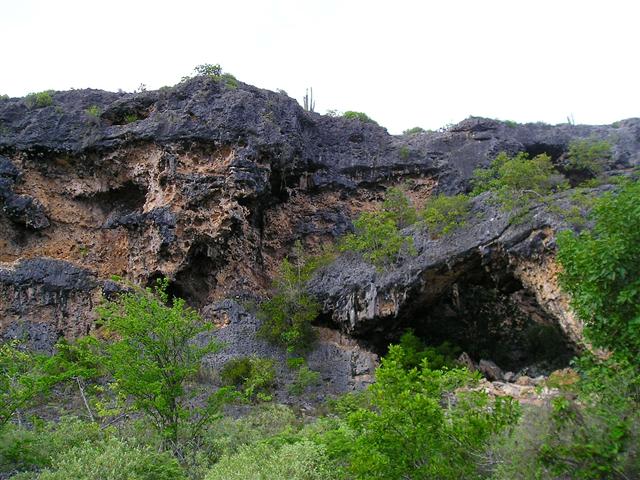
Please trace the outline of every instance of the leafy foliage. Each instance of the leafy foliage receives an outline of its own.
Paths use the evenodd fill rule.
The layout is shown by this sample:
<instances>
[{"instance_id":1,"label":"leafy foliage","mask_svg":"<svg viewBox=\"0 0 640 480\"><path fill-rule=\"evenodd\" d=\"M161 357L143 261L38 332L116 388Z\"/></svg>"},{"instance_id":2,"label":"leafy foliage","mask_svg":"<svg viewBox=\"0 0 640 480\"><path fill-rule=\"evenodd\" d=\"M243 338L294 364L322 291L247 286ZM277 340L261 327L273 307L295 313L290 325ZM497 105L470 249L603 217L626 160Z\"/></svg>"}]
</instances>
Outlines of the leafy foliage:
<instances>
[{"instance_id":1,"label":"leafy foliage","mask_svg":"<svg viewBox=\"0 0 640 480\"><path fill-rule=\"evenodd\" d=\"M274 281L275 293L271 298L261 303L257 316L263 321L259 334L271 342L285 346L290 353L307 351L315 339L315 334L311 324L320 312L320 306L316 299L306 292L306 283L317 269L328 262L331 257L331 253L313 257L307 256L299 240L294 247L292 259L286 258L280 266L279 275Z\"/></svg>"},{"instance_id":2,"label":"leafy foliage","mask_svg":"<svg viewBox=\"0 0 640 480\"><path fill-rule=\"evenodd\" d=\"M548 194L567 188L567 183L554 167L549 156L544 153L531 158L526 152L522 152L513 157L509 157L506 153L502 152L494 159L489 168L485 169L477 169L474 173L473 186L474 184L473 196L489 190L494 193L498 202L502 205L505 210L509 211L526 207L533 201L543 201Z\"/></svg>"},{"instance_id":3,"label":"leafy foliage","mask_svg":"<svg viewBox=\"0 0 640 480\"><path fill-rule=\"evenodd\" d=\"M63 452L87 442L93 442L102 439L104 435L97 424L82 421L74 417L62 417L59 421L47 423L36 422L32 430L12 423L0 431L0 473L37 470L51 466L52 460Z\"/></svg>"},{"instance_id":4,"label":"leafy foliage","mask_svg":"<svg viewBox=\"0 0 640 480\"><path fill-rule=\"evenodd\" d=\"M435 237L448 234L465 225L471 207L468 196L461 194L450 196L441 194L430 198L423 209L420 214L428 229Z\"/></svg>"},{"instance_id":5,"label":"leafy foliage","mask_svg":"<svg viewBox=\"0 0 640 480\"><path fill-rule=\"evenodd\" d=\"M456 403L450 404L442 399L456 389L473 383L476 377L464 369L431 370L425 361L420 367L407 370L402 361L405 354L400 346L392 346L376 373L376 383L370 387L370 408L358 408L347 414L344 425L324 436L330 457L343 460L346 478L363 479L377 478L394 479L412 478L465 479L481 478L476 458L493 435L509 425L517 418L517 405L508 399L497 399L493 403L481 392L458 393Z\"/></svg>"},{"instance_id":6,"label":"leafy foliage","mask_svg":"<svg viewBox=\"0 0 640 480\"><path fill-rule=\"evenodd\" d=\"M267 401L271 400L270 393L274 385L276 376L274 362L270 359L255 357L240 357L229 360L221 370L220 374L223 384L239 388L246 400L252 400L256 398Z\"/></svg>"},{"instance_id":7,"label":"leafy foliage","mask_svg":"<svg viewBox=\"0 0 640 480\"><path fill-rule=\"evenodd\" d=\"M92 105L85 110L85 113L89 116L95 118L99 118L102 112L99 106L95 105Z\"/></svg>"},{"instance_id":8,"label":"leafy foliage","mask_svg":"<svg viewBox=\"0 0 640 480\"><path fill-rule=\"evenodd\" d=\"M456 366L456 359L461 352L459 348L454 346L447 342L435 347L426 345L421 339L416 336L412 330L408 330L401 336L398 345L402 348L397 350L396 357L405 369L409 369L421 367L425 361L430 369L435 369L452 368Z\"/></svg>"},{"instance_id":9,"label":"leafy foliage","mask_svg":"<svg viewBox=\"0 0 640 480\"><path fill-rule=\"evenodd\" d=\"M423 128L419 127L412 127L414 128L410 128L403 131L403 135L413 135L426 132Z\"/></svg>"},{"instance_id":10,"label":"leafy foliage","mask_svg":"<svg viewBox=\"0 0 640 480\"><path fill-rule=\"evenodd\" d=\"M593 211L595 225L592 231L584 231L577 235L569 231L561 232L558 237L558 258L563 268L560 278L562 287L570 294L572 307L585 324L585 332L591 342L596 346L610 349L629 358L637 358L640 354L640 252L637 247L640 243L640 182L635 181L623 186L618 192L606 194L596 201Z\"/></svg>"},{"instance_id":11,"label":"leafy foliage","mask_svg":"<svg viewBox=\"0 0 640 480\"><path fill-rule=\"evenodd\" d=\"M312 370L306 365L303 365L298 368L296 379L289 386L289 392L294 395L301 395L311 386L319 384L320 380L320 373L316 371Z\"/></svg>"},{"instance_id":12,"label":"leafy foliage","mask_svg":"<svg viewBox=\"0 0 640 480\"><path fill-rule=\"evenodd\" d=\"M573 169L586 170L594 175L600 173L604 168L604 164L611 156L611 145L608 141L602 140L598 140L594 138L578 139L574 140L569 144L568 157L568 166Z\"/></svg>"},{"instance_id":13,"label":"leafy foliage","mask_svg":"<svg viewBox=\"0 0 640 480\"><path fill-rule=\"evenodd\" d=\"M53 104L52 90L46 90L48 91L37 92L28 94L25 98L25 103L28 108L33 109L43 108L49 106Z\"/></svg>"},{"instance_id":14,"label":"leafy foliage","mask_svg":"<svg viewBox=\"0 0 640 480\"><path fill-rule=\"evenodd\" d=\"M205 408L191 409L185 384L198 373L202 357L218 349L218 344L212 340L197 342L195 337L211 330L211 324L204 322L196 312L185 304L184 299L174 298L171 302L167 293L168 280L159 280L154 290L136 288L132 291L121 295L118 300L108 302L99 308L100 318L107 332L111 333L116 339L105 345L100 360L113 379L112 387L125 399L130 399L133 408L144 413L155 428L163 435L165 445L177 450L182 442L198 435L204 423L217 413L224 390L208 396ZM188 430L188 438L182 438Z\"/></svg>"},{"instance_id":15,"label":"leafy foliage","mask_svg":"<svg viewBox=\"0 0 640 480\"><path fill-rule=\"evenodd\" d=\"M342 114L343 118L344 118L352 120L357 120L364 123L371 123L377 125L377 123L366 114L362 112L352 111L346 111Z\"/></svg>"},{"instance_id":16,"label":"leafy foliage","mask_svg":"<svg viewBox=\"0 0 640 480\"><path fill-rule=\"evenodd\" d=\"M323 446L317 444L307 440L303 440L290 444L284 444L280 446L273 446L266 443L259 443L251 446L243 447L235 455L223 457L213 468L204 480L249 480L272 479L307 480L329 480L334 478Z\"/></svg>"},{"instance_id":17,"label":"leafy foliage","mask_svg":"<svg viewBox=\"0 0 640 480\"><path fill-rule=\"evenodd\" d=\"M555 398L547 405L533 408L524 415L513 432L494 445L494 455L497 459L496 480L541 478L604 479L622 479L637 478L640 473L640 410L638 402L640 398L640 379L635 368L625 362L597 361L590 357L583 357L578 363L582 377L577 383L561 386L564 390L561 396Z\"/></svg>"},{"instance_id":18,"label":"leafy foliage","mask_svg":"<svg viewBox=\"0 0 640 480\"><path fill-rule=\"evenodd\" d=\"M401 189L397 187L391 187L386 191L384 201L382 205L382 210L388 213L395 223L398 228L404 228L415 223L417 219L417 214L409 199Z\"/></svg>"},{"instance_id":19,"label":"leafy foliage","mask_svg":"<svg viewBox=\"0 0 640 480\"><path fill-rule=\"evenodd\" d=\"M39 473L37 480L66 480L70 479L83 480L174 480L187 479L176 459L165 453L159 453L145 447L133 447L115 437L96 444L85 442L62 453L54 459L51 467Z\"/></svg>"},{"instance_id":20,"label":"leafy foliage","mask_svg":"<svg viewBox=\"0 0 640 480\"><path fill-rule=\"evenodd\" d=\"M53 386L69 378L69 374L59 370L56 364L56 358L28 351L17 342L13 341L0 344L0 429L21 409L29 407L40 397L48 393Z\"/></svg>"},{"instance_id":21,"label":"leafy foliage","mask_svg":"<svg viewBox=\"0 0 640 480\"><path fill-rule=\"evenodd\" d=\"M343 251L354 251L362 253L364 258L368 261L379 267L394 261L398 254L403 250L410 254L414 252L412 237L403 235L400 229L415 222L416 218L416 212L410 204L408 199L399 188L390 188L387 192L381 211L363 212L354 222L355 232L345 236L339 248Z\"/></svg>"}]
</instances>

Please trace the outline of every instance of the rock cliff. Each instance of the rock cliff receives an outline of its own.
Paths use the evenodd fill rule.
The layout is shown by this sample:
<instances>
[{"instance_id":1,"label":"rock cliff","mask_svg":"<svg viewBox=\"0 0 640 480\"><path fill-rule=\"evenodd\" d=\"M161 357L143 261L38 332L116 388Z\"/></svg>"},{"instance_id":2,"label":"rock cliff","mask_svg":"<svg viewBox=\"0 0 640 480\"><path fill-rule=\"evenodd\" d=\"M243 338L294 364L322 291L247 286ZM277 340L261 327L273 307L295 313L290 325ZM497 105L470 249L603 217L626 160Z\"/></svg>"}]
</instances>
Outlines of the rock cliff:
<instances>
[{"instance_id":1,"label":"rock cliff","mask_svg":"<svg viewBox=\"0 0 640 480\"><path fill-rule=\"evenodd\" d=\"M244 84L232 87L208 77L197 77L170 88L132 94L85 90L52 93L53 105L30 109L23 99L0 99L0 333L6 337L25 336L39 349L51 349L58 336L82 336L93 329L95 303L115 288L109 277L119 275L146 286L162 275L170 278L170 293L181 296L219 324L231 351L242 349L245 326L255 324L255 318L240 307L241 302L266 294L277 265L299 238L313 252L352 229L352 218L379 205L387 188L400 184L418 207L434 192L458 193L467 190L473 169L487 165L500 152L547 153L561 166L572 138L596 138L611 141L614 153L606 168L624 173L640 165L640 118L605 126L515 124L473 117L445 130L394 137L375 124L306 112L290 97ZM504 362L516 369L527 363L526 340L531 324L518 321L523 315L536 324L555 328L564 343L574 347L580 343L580 325L571 315L556 280L554 231L567 225L559 211L535 205L524 223L517 223L481 196L473 203L473 221L452 236L434 240L418 227L411 227L418 255L400 259L383 272L348 253L313 278L309 289L323 301L322 324L354 338L377 352L402 329L409 327L435 339L454 339L481 357L501 342L516 345L504 353ZM345 337L325 335L317 358L342 358L343 370L324 362L326 371L342 371L337 390L344 390L368 380L376 358ZM472 321L479 311L503 311L498 321L479 326ZM569 193L555 199L561 211Z\"/></svg>"}]
</instances>

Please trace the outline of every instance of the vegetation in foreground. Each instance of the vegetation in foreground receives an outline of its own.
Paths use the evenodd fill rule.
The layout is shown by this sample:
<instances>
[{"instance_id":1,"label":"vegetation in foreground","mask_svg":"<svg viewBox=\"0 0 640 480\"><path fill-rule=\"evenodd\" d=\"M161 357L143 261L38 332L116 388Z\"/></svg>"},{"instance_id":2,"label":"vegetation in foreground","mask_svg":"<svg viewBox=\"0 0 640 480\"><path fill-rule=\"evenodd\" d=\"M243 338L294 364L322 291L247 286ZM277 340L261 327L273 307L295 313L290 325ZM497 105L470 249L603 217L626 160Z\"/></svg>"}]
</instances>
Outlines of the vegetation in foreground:
<instances>
[{"instance_id":1,"label":"vegetation in foreground","mask_svg":"<svg viewBox=\"0 0 640 480\"><path fill-rule=\"evenodd\" d=\"M269 369L250 360L228 370L229 384L241 389L233 395L231 386L215 392L201 390L196 380L202 357L216 346L204 340L210 328L179 299L168 298L163 282L154 290L129 289L99 309L104 326L99 337L91 337L72 344L61 344L54 357L43 357L21 349L20 344L4 344L0 350L0 473L13 479L196 479L271 478L304 479L628 479L640 476L640 366L638 362L640 339L640 254L637 248L640 233L639 182L623 182L617 189L594 202L594 229L559 235L559 260L563 267L562 286L570 295L574 310L586 324L587 341L610 352L605 358L587 355L575 360L573 373L559 374L549 380L561 393L546 405L522 407L508 398L494 399L472 388L479 377L454 364L450 349L427 349L409 333L390 349L377 371L377 382L367 390L328 403L326 415L302 421L290 408L263 402L239 420L220 415L221 404L249 394L246 382L256 368L261 379ZM296 353L304 336L290 320L300 303L300 287L314 267L300 255L286 262L276 288L288 313L273 316L273 338ZM77 393L79 407L59 405L67 412L54 423L31 415L51 390ZM382 217L400 231L415 219L406 213L404 197L390 195ZM504 161L486 181L490 183L511 177ZM545 159L539 159L534 173L547 171ZM540 188L550 185L541 179Z\"/></svg>"}]
</instances>

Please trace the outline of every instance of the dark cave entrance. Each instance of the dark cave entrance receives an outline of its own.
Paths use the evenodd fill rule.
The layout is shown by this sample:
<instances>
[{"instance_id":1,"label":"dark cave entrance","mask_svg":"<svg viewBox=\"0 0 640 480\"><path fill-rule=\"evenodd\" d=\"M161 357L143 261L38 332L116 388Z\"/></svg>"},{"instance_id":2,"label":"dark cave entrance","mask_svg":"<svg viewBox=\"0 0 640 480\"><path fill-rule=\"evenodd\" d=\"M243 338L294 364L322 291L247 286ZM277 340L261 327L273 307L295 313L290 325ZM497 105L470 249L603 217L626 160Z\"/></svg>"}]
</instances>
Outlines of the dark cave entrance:
<instances>
[{"instance_id":1,"label":"dark cave entrance","mask_svg":"<svg viewBox=\"0 0 640 480\"><path fill-rule=\"evenodd\" d=\"M398 315L396 325L389 334L372 341L378 353L385 354L389 344L397 342L402 333L410 328L428 346L438 346L447 341L467 353L476 364L481 360L492 360L505 372L523 373L533 376L547 374L556 369L566 367L576 352L575 347L557 325L555 319L539 305L534 294L526 289L510 270L505 262L494 259L487 265L478 254L473 256L454 268L445 267L426 276L425 289L413 297Z\"/></svg>"},{"instance_id":2,"label":"dark cave entrance","mask_svg":"<svg viewBox=\"0 0 640 480\"><path fill-rule=\"evenodd\" d=\"M189 253L182 269L177 272L172 280L170 279L167 290L170 302L176 298L182 298L190 306L196 309L200 309L207 304L210 292L215 289L217 283L215 274L218 270L219 265L215 262L213 249L202 243L198 243L191 246ZM163 278L163 273L156 272L149 277L147 284L149 286L155 286L158 279Z\"/></svg>"}]
</instances>

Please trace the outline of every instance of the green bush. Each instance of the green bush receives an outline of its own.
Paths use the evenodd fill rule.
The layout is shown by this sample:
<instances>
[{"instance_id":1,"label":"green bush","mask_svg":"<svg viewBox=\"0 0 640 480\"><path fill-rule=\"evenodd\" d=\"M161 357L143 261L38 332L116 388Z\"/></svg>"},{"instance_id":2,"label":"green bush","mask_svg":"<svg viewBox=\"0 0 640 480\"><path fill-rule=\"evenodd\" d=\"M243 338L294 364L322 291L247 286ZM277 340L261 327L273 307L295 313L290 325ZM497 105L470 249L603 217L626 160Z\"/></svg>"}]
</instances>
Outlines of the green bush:
<instances>
[{"instance_id":1,"label":"green bush","mask_svg":"<svg viewBox=\"0 0 640 480\"><path fill-rule=\"evenodd\" d=\"M170 299L167 292L168 280L159 280L154 290L142 289L131 286L129 292L120 295L116 300L107 302L99 307L100 321L114 339L101 345L98 340L94 340L95 347L99 348L96 359L113 379L111 386L122 398L127 399L129 407L144 413L153 427L163 436L165 448L171 448L178 452L183 444L198 436L204 424L217 413L227 391L223 389L204 398L205 407L193 409L186 387L199 371L201 362L204 356L217 350L220 346L210 338L207 342L194 342L195 337L212 329L212 324L206 322L180 298Z\"/></svg>"},{"instance_id":2,"label":"green bush","mask_svg":"<svg viewBox=\"0 0 640 480\"><path fill-rule=\"evenodd\" d=\"M362 253L364 259L379 267L383 266L395 260L399 253L403 250L409 254L415 254L412 237L403 235L400 229L412 224L417 218L415 210L410 204L409 200L399 188L394 187L387 191L381 210L361 213L354 222L355 233L346 234L339 246L340 251L353 251Z\"/></svg>"},{"instance_id":3,"label":"green bush","mask_svg":"<svg viewBox=\"0 0 640 480\"><path fill-rule=\"evenodd\" d=\"M43 92L32 93L28 94L25 98L25 103L29 109L39 108L43 108L49 106L53 104L52 90L42 91Z\"/></svg>"},{"instance_id":4,"label":"green bush","mask_svg":"<svg viewBox=\"0 0 640 480\"><path fill-rule=\"evenodd\" d=\"M314 297L306 292L306 283L317 269L331 260L333 254L327 253L319 256L311 257L306 255L299 240L294 247L292 259L287 258L281 263L278 276L274 281L275 293L271 298L261 303L258 312L258 317L263 321L259 333L262 337L274 343L286 347L290 353L303 352L309 349L315 340L315 332L312 327L312 323L320 313L320 305Z\"/></svg>"},{"instance_id":5,"label":"green bush","mask_svg":"<svg viewBox=\"0 0 640 480\"><path fill-rule=\"evenodd\" d=\"M38 480L135 480L172 480L187 479L177 460L166 453L158 453L147 448L133 447L122 441L113 438L93 444L85 442L62 453L53 459L51 467L39 473L37 477Z\"/></svg>"},{"instance_id":6,"label":"green bush","mask_svg":"<svg viewBox=\"0 0 640 480\"><path fill-rule=\"evenodd\" d=\"M202 449L211 455L212 463L224 455L230 456L237 452L240 447L257 443L268 439L280 434L297 430L299 421L290 407L269 403L255 405L248 414L237 419L229 417L224 417L209 426L203 434Z\"/></svg>"},{"instance_id":7,"label":"green bush","mask_svg":"<svg viewBox=\"0 0 640 480\"><path fill-rule=\"evenodd\" d=\"M289 392L294 395L302 395L310 387L314 385L318 385L320 382L320 373L316 371L309 369L309 367L303 364L298 370L296 379L289 386Z\"/></svg>"},{"instance_id":8,"label":"green bush","mask_svg":"<svg viewBox=\"0 0 640 480\"><path fill-rule=\"evenodd\" d=\"M446 401L458 388L472 385L478 377L463 369L431 370L425 362L419 367L407 370L401 361L405 354L400 346L392 346L376 372L376 383L369 388L370 407L356 407L347 414L343 423L320 436L319 441L326 443L328 457L343 466L345 478L362 479L382 478L392 480L408 478L431 479L467 479L482 478L482 454L493 436L515 422L518 415L518 405L505 397L492 401L482 392L457 392L455 402Z\"/></svg>"},{"instance_id":9,"label":"green bush","mask_svg":"<svg viewBox=\"0 0 640 480\"><path fill-rule=\"evenodd\" d=\"M417 219L417 214L409 199L399 187L391 187L386 191L384 201L382 205L382 210L390 215L398 228L402 229L415 223Z\"/></svg>"},{"instance_id":10,"label":"green bush","mask_svg":"<svg viewBox=\"0 0 640 480\"><path fill-rule=\"evenodd\" d=\"M640 251L638 247L640 241L640 181L628 183L615 192L606 194L595 202L592 213L595 225L592 230L576 234L569 231L561 232L558 236L558 259L563 268L559 278L563 289L569 293L572 308L585 324L585 335L595 346L614 350L618 354L636 360L640 355Z\"/></svg>"},{"instance_id":11,"label":"green bush","mask_svg":"<svg viewBox=\"0 0 640 480\"><path fill-rule=\"evenodd\" d=\"M501 204L506 212L527 207L534 201L542 202L548 200L548 195L567 188L567 182L554 167L549 156L543 153L532 158L525 152L521 152L512 158L502 151L493 161L490 167L486 169L478 169L474 172L473 185L473 196L486 191L493 192L497 201Z\"/></svg>"},{"instance_id":12,"label":"green bush","mask_svg":"<svg viewBox=\"0 0 640 480\"><path fill-rule=\"evenodd\" d=\"M340 247L340 251L354 251L362 253L364 259L379 267L381 267L394 261L402 249L411 250L413 246L413 238L402 235L392 214L382 211L375 212L364 212L354 221L355 233L347 234L342 241Z\"/></svg>"},{"instance_id":13,"label":"green bush","mask_svg":"<svg viewBox=\"0 0 640 480\"><path fill-rule=\"evenodd\" d=\"M10 421L19 410L31 407L40 399L48 394L53 386L68 379L74 373L62 371L58 365L58 356L49 356L32 352L25 346L16 341L0 343L0 430Z\"/></svg>"},{"instance_id":14,"label":"green bush","mask_svg":"<svg viewBox=\"0 0 640 480\"><path fill-rule=\"evenodd\" d=\"M38 470L50 466L52 459L74 447L81 445L86 442L93 442L101 439L105 436L96 423L83 421L74 417L61 417L58 422L37 423L29 429L14 424L10 424L0 431L0 473Z\"/></svg>"},{"instance_id":15,"label":"green bush","mask_svg":"<svg viewBox=\"0 0 640 480\"><path fill-rule=\"evenodd\" d=\"M239 357L228 361L220 371L221 379L224 385L237 387L242 393L246 400L271 400L271 392L275 384L276 375L274 362L270 359L254 357Z\"/></svg>"},{"instance_id":16,"label":"green bush","mask_svg":"<svg viewBox=\"0 0 640 480\"><path fill-rule=\"evenodd\" d=\"M342 114L343 118L349 119L352 120L357 120L364 123L371 123L377 125L377 122L376 122L363 112L349 111L347 111Z\"/></svg>"},{"instance_id":17,"label":"green bush","mask_svg":"<svg viewBox=\"0 0 640 480\"><path fill-rule=\"evenodd\" d=\"M102 112L99 106L95 105L92 105L85 110L85 113L89 116L95 118L99 118Z\"/></svg>"},{"instance_id":18,"label":"green bush","mask_svg":"<svg viewBox=\"0 0 640 480\"><path fill-rule=\"evenodd\" d=\"M430 233L435 237L448 234L465 225L471 208L471 205L468 196L461 194L450 196L441 194L430 198L420 213L421 216Z\"/></svg>"},{"instance_id":19,"label":"green bush","mask_svg":"<svg viewBox=\"0 0 640 480\"><path fill-rule=\"evenodd\" d=\"M605 162L611 157L611 144L607 141L590 138L588 139L577 139L570 142L568 153L568 165L570 169L585 170L596 175L603 171Z\"/></svg>"},{"instance_id":20,"label":"green bush","mask_svg":"<svg viewBox=\"0 0 640 480\"><path fill-rule=\"evenodd\" d=\"M636 368L626 363L603 362L587 357L578 362L582 377L577 384L570 384L572 388L542 407L531 407L522 418L512 433L506 435L493 447L496 466L495 480L527 480L532 478L551 479L561 478L582 479L622 479L638 478L640 471L640 382Z\"/></svg>"},{"instance_id":21,"label":"green bush","mask_svg":"<svg viewBox=\"0 0 640 480\"><path fill-rule=\"evenodd\" d=\"M412 127L414 128L407 129L403 131L403 135L413 135L421 133L424 133L425 131L423 128L419 127Z\"/></svg>"},{"instance_id":22,"label":"green bush","mask_svg":"<svg viewBox=\"0 0 640 480\"><path fill-rule=\"evenodd\" d=\"M123 119L126 124L134 123L135 122L139 120L140 120L138 114L134 113L128 113L124 115Z\"/></svg>"},{"instance_id":23,"label":"green bush","mask_svg":"<svg viewBox=\"0 0 640 480\"><path fill-rule=\"evenodd\" d=\"M462 351L448 342L445 342L436 347L428 346L414 334L413 330L408 330L401 336L398 344L401 348L397 353L397 359L405 369L410 369L420 367L425 361L429 369L436 370L446 368L453 368L456 364L456 359Z\"/></svg>"},{"instance_id":24,"label":"green bush","mask_svg":"<svg viewBox=\"0 0 640 480\"><path fill-rule=\"evenodd\" d=\"M250 446L243 447L234 455L223 457L213 468L205 478L205 480L253 480L274 479L301 480L329 480L333 478L332 471L324 449L322 446L307 440L303 440L292 444L274 445L266 443L260 443Z\"/></svg>"}]
</instances>

